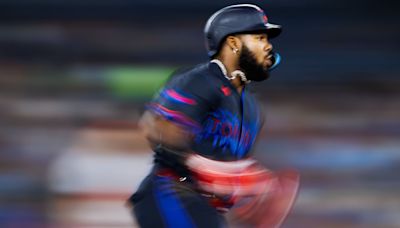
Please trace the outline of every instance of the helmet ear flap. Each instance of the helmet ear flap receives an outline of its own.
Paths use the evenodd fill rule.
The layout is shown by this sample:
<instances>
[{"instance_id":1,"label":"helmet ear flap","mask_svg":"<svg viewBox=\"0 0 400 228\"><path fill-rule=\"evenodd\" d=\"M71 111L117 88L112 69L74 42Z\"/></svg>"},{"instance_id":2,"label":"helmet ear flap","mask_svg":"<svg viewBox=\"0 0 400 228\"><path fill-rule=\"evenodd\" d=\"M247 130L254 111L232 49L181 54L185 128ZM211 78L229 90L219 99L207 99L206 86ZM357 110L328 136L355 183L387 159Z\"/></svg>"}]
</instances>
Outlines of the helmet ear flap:
<instances>
[{"instance_id":1,"label":"helmet ear flap","mask_svg":"<svg viewBox=\"0 0 400 228\"><path fill-rule=\"evenodd\" d=\"M274 69L279 65L281 61L281 57L279 53L273 52L272 55L272 59L271 57L272 63L272 64L270 68L268 70L270 71Z\"/></svg>"}]
</instances>

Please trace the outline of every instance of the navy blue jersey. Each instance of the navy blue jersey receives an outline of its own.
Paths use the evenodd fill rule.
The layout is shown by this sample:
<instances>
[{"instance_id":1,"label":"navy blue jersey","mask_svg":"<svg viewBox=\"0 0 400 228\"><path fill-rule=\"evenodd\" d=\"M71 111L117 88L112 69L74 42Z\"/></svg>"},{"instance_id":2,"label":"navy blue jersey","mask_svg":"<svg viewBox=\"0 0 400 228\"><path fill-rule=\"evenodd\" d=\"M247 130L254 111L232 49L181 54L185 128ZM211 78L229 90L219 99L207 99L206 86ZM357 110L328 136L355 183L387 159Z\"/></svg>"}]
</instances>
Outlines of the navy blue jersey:
<instances>
[{"instance_id":1,"label":"navy blue jersey","mask_svg":"<svg viewBox=\"0 0 400 228\"><path fill-rule=\"evenodd\" d=\"M253 96L244 88L240 95L235 88L224 76L218 65L214 63L206 63L197 66L191 69L173 76L160 91L150 104L150 109L157 114L185 128L194 134L194 138L191 150L203 156L216 160L228 161L237 160L248 156L251 148L254 143L262 124L262 120L260 110Z\"/></svg>"}]
</instances>

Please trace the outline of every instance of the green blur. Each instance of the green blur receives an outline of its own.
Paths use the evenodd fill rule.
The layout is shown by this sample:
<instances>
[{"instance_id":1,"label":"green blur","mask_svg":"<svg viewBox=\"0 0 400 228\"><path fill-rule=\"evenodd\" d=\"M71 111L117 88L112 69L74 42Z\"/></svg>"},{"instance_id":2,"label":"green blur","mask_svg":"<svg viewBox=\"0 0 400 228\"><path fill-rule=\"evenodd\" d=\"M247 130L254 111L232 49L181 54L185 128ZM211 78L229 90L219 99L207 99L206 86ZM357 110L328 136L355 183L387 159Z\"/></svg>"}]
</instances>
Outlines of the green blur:
<instances>
[{"instance_id":1,"label":"green blur","mask_svg":"<svg viewBox=\"0 0 400 228\"><path fill-rule=\"evenodd\" d=\"M170 67L118 67L108 70L106 73L106 83L110 90L113 96L120 98L143 98L145 99L151 97L164 83L169 76L174 70Z\"/></svg>"}]
</instances>

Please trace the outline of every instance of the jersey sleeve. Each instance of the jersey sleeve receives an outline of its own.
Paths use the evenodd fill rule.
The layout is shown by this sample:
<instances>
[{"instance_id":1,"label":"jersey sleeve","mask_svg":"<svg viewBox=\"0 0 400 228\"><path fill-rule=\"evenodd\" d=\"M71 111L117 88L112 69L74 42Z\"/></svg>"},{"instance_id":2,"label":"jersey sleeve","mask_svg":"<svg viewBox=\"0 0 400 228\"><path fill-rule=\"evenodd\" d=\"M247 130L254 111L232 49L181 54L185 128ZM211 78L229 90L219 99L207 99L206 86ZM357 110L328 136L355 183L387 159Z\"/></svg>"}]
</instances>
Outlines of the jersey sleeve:
<instances>
[{"instance_id":1,"label":"jersey sleeve","mask_svg":"<svg viewBox=\"0 0 400 228\"><path fill-rule=\"evenodd\" d=\"M178 75L168 82L159 92L148 106L151 111L180 126L193 133L199 132L201 129L202 123L210 109L214 106L216 101L219 100L215 96L212 89L211 82L206 79L207 75Z\"/></svg>"}]
</instances>

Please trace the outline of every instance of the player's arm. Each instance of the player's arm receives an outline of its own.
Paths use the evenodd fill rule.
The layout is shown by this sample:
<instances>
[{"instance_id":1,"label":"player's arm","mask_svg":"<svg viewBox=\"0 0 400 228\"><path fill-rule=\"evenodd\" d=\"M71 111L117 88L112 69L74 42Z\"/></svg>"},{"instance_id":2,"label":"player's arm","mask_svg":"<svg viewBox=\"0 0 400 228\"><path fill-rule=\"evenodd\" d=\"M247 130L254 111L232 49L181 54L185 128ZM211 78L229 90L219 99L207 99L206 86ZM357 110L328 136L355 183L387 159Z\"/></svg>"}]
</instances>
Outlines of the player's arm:
<instances>
[{"instance_id":1,"label":"player's arm","mask_svg":"<svg viewBox=\"0 0 400 228\"><path fill-rule=\"evenodd\" d=\"M201 131L203 121L216 100L211 86L209 86L210 81L206 79L207 75L198 75L194 77L186 77L178 75L170 80L167 84L147 106L147 110L141 119L140 126L151 146L153 150L162 161L172 162L176 161L184 165L184 161L186 156L190 151L194 136Z\"/></svg>"},{"instance_id":2,"label":"player's arm","mask_svg":"<svg viewBox=\"0 0 400 228\"><path fill-rule=\"evenodd\" d=\"M148 109L143 115L139 123L141 129L149 143L152 149L154 150L158 147L168 148L177 152L182 151L187 151L189 148L193 138L193 133L181 126L169 120L164 117L153 112Z\"/></svg>"}]
</instances>

